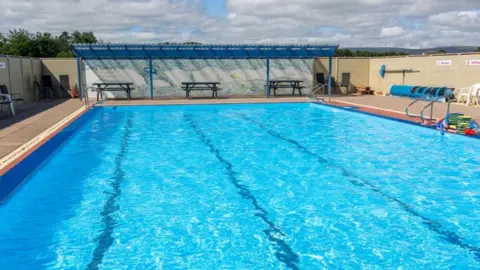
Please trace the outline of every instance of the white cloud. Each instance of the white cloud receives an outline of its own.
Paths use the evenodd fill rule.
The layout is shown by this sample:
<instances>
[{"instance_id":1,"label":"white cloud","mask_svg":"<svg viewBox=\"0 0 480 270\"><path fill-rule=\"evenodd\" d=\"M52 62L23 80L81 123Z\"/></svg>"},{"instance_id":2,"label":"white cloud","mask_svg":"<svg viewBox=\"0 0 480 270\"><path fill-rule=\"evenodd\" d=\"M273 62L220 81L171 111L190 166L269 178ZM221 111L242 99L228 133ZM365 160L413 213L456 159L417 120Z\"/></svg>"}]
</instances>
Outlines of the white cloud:
<instances>
[{"instance_id":1,"label":"white cloud","mask_svg":"<svg viewBox=\"0 0 480 270\"><path fill-rule=\"evenodd\" d=\"M0 33L15 28L24 28L32 31L47 31L57 33L62 31L83 30L93 31L103 40L115 42L152 42L193 40L208 43L305 43L310 42L335 43L344 46L393 46L426 47L442 45L480 45L480 14L478 10L478 0L456 0L455 5L445 0L304 0L225 0L227 12L225 17L209 17L202 6L203 1L197 0L13 0L0 0Z\"/></svg>"},{"instance_id":2,"label":"white cloud","mask_svg":"<svg viewBox=\"0 0 480 270\"><path fill-rule=\"evenodd\" d=\"M382 28L381 31L381 37L396 37L401 35L405 33L405 32L404 28L399 26L394 26L396 27Z\"/></svg>"}]
</instances>

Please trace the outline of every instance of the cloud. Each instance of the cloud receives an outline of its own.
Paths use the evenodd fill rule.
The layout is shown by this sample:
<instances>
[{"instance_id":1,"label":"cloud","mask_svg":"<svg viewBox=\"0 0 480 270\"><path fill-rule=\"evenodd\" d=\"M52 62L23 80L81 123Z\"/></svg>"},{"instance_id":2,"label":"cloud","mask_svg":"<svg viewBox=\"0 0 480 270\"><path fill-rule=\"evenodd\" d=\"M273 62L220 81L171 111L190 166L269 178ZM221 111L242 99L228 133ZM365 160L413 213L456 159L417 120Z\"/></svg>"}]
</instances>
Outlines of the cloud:
<instances>
[{"instance_id":1,"label":"cloud","mask_svg":"<svg viewBox=\"0 0 480 270\"><path fill-rule=\"evenodd\" d=\"M396 37L401 35L405 33L405 32L404 28L399 26L394 26L396 27L382 28L381 31L381 37Z\"/></svg>"},{"instance_id":2,"label":"cloud","mask_svg":"<svg viewBox=\"0 0 480 270\"><path fill-rule=\"evenodd\" d=\"M478 9L478 0L456 0L455 5L443 0L324 0L320 1L304 0L225 0L225 16L209 16L206 11L205 1L197 0L6 0L0 0L0 33L15 28L25 28L32 32L45 31L56 33L75 30L92 31L103 40L115 42L197 41L207 43L303 43L315 42L339 44L344 47L349 46L368 46L427 47L443 45L480 45L480 15Z\"/></svg>"}]
</instances>

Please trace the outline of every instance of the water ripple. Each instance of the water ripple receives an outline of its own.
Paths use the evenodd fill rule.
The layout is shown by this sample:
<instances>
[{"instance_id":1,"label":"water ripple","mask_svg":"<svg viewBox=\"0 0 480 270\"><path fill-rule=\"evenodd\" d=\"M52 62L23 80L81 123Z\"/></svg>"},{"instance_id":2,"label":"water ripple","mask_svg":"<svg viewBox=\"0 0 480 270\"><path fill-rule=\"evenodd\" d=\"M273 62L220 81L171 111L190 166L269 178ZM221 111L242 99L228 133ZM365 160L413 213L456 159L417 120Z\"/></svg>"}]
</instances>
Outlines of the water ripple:
<instances>
[{"instance_id":1,"label":"water ripple","mask_svg":"<svg viewBox=\"0 0 480 270\"><path fill-rule=\"evenodd\" d=\"M258 126L272 136L294 145L305 153L316 158L318 162L331 167L334 167L340 170L343 176L350 177L349 182L357 186L366 186L371 190L387 199L396 203L406 212L422 220L422 222L427 228L441 236L441 238L452 244L456 245L473 253L476 260L480 262L480 247L475 246L468 243L460 236L454 232L444 229L441 223L424 216L415 210L409 205L401 200L390 195L383 191L367 180L362 179L346 169L339 165L332 163L316 154L295 140L284 136L273 130L268 128L261 122L252 119L243 114L236 114L243 119L257 125Z\"/></svg>"},{"instance_id":2,"label":"water ripple","mask_svg":"<svg viewBox=\"0 0 480 270\"><path fill-rule=\"evenodd\" d=\"M202 141L216 157L218 161L225 165L230 182L237 188L238 192L242 197L242 198L251 202L257 212L255 216L259 217L270 228L263 230L269 241L275 244L277 248L275 255L277 259L286 265L291 269L295 270L299 269L297 265L299 261L299 257L285 241L276 235L285 236L285 235L268 217L268 212L262 207L260 205L247 186L241 184L235 175L237 174L233 169L233 165L221 156L219 150L215 148L212 142L196 124L190 115L185 115L185 120L189 123L192 128L198 135Z\"/></svg>"}]
</instances>

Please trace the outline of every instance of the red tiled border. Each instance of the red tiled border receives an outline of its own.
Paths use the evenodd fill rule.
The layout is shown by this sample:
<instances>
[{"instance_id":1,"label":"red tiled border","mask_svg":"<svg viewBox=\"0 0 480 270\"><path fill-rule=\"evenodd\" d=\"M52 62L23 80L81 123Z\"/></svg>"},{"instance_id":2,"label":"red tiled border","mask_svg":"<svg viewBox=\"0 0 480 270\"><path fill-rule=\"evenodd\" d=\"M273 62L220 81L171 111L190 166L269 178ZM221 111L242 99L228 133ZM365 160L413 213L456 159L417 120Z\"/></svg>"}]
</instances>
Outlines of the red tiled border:
<instances>
[{"instance_id":1,"label":"red tiled border","mask_svg":"<svg viewBox=\"0 0 480 270\"><path fill-rule=\"evenodd\" d=\"M415 117L408 117L407 115L380 109L380 108L376 109L368 107L364 107L360 105L354 105L337 101L333 101L328 104L330 104L335 106L344 107L354 107L359 111L365 112L367 113L374 114L387 117L394 118L418 124L421 124L421 120Z\"/></svg>"}]
</instances>

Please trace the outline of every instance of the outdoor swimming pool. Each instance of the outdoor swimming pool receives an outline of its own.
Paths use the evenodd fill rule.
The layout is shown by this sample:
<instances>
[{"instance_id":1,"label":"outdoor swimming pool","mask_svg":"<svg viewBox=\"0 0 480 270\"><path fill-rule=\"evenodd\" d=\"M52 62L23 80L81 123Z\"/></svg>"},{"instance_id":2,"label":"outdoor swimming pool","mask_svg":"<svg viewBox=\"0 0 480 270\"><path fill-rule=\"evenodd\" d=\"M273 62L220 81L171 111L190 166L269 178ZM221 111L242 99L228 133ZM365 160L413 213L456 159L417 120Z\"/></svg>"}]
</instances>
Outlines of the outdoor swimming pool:
<instances>
[{"instance_id":1,"label":"outdoor swimming pool","mask_svg":"<svg viewBox=\"0 0 480 270\"><path fill-rule=\"evenodd\" d=\"M480 141L454 135L443 136L433 130L316 104L260 104L256 105L214 105L113 107L95 108L84 117L89 117L61 146L30 175L21 188L0 206L0 269L76 268L83 269L185 269L308 269L331 268L351 269L480 268Z\"/></svg>"}]
</instances>

